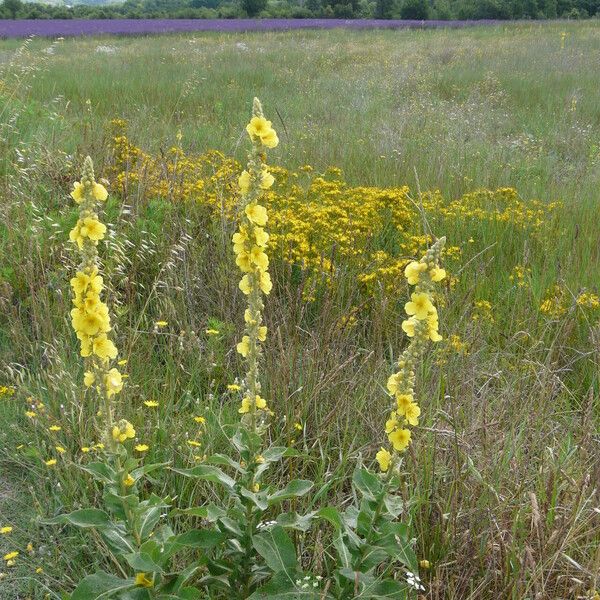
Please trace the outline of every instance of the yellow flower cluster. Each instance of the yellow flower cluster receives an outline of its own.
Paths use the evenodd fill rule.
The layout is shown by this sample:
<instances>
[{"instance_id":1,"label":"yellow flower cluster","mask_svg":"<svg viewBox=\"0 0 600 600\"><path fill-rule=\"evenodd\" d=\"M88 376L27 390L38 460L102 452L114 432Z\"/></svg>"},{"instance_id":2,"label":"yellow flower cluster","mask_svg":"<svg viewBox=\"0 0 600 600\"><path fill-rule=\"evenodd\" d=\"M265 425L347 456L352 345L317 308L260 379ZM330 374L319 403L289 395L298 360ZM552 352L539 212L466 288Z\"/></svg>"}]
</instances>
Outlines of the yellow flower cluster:
<instances>
[{"instance_id":1,"label":"yellow flower cluster","mask_svg":"<svg viewBox=\"0 0 600 600\"><path fill-rule=\"evenodd\" d=\"M256 411L267 411L268 407L265 399L260 396L260 385L258 371L258 364L260 356L260 342L266 341L267 327L262 324L262 294L268 295L272 288L272 281L268 271L269 261L266 251L270 236L265 229L268 219L267 208L259 202L264 191L269 189L274 183L274 178L263 161L265 148L274 148L278 143L278 138L270 122L263 115L260 101L254 99L253 116L246 128L252 142L252 147L247 168L239 177L238 182L241 193L241 209L239 215L239 227L232 240L237 264L243 274L238 286L249 301L244 316L245 326L243 338L237 345L237 351L245 359L247 366L244 394L239 412L244 415L249 414L253 428L256 424Z\"/></svg>"},{"instance_id":2,"label":"yellow flower cluster","mask_svg":"<svg viewBox=\"0 0 600 600\"><path fill-rule=\"evenodd\" d=\"M593 311L600 308L600 297L594 293L583 291L575 296L563 285L556 283L547 289L543 300L540 306L540 312L551 319L558 319L566 314L574 307Z\"/></svg>"},{"instance_id":3,"label":"yellow flower cluster","mask_svg":"<svg viewBox=\"0 0 600 600\"><path fill-rule=\"evenodd\" d=\"M440 238L427 251L421 260L411 262L405 267L404 274L409 284L416 286L410 300L404 305L408 317L402 324L402 328L410 339L410 343L401 355L397 365L399 370L390 376L387 383L387 389L395 400L395 406L386 422L385 429L392 451L382 447L376 456L381 471L386 472L394 461L394 454L404 451L411 442L411 432L408 426L417 426L421 412L414 395L416 366L427 341L439 342L442 338L438 331L438 316L433 297L434 284L443 280L447 274L439 265L441 253L445 243L445 238Z\"/></svg>"},{"instance_id":4,"label":"yellow flower cluster","mask_svg":"<svg viewBox=\"0 0 600 600\"><path fill-rule=\"evenodd\" d=\"M111 323L108 308L101 298L104 287L104 281L98 270L98 256L97 247L98 241L104 238L106 227L99 219L97 211L98 203L106 200L108 196L107 190L100 184L95 181L92 161L88 156L84 162L81 182L75 182L71 196L79 206L79 219L70 234L71 241L76 243L81 255L81 263L76 274L70 281L73 292L72 300L74 307L71 312L72 325L80 342L80 355L88 359L89 368L84 375L84 385L89 388L93 386L104 399L108 430L107 437L110 441L124 441L115 436L112 424L112 413L109 399L123 389L123 377L117 368L110 368L109 361L117 357L117 348L107 335L111 330ZM112 430L112 437L108 435Z\"/></svg>"},{"instance_id":5,"label":"yellow flower cluster","mask_svg":"<svg viewBox=\"0 0 600 600\"><path fill-rule=\"evenodd\" d=\"M304 275L303 292L306 300L313 299L320 284L334 285L340 271L356 273L358 282L367 295L381 292L389 298L397 298L401 291L397 283L408 261L405 257L422 254L433 241L420 232L421 216L406 186L387 188L348 185L339 169L331 168L319 175L308 165L292 171L277 167L259 169L251 183L250 173L234 160L214 151L197 155L187 154L180 148L174 147L164 153L152 155L135 146L127 137L124 121L115 121L113 135L113 166L108 174L125 197L132 193L137 197L196 202L208 209L212 215L231 220L236 216L240 195L248 193L251 184L262 191L261 204L269 214L269 255L301 269ZM435 228L447 230L466 230L461 224L495 225L524 231L539 238L552 223L551 217L559 205L521 198L513 188L502 188L495 190L478 190L450 200L437 191L423 193L423 206ZM266 119L249 125L264 151L263 139L272 145L277 139ZM460 260L462 247L445 248L445 260Z\"/></svg>"}]
</instances>

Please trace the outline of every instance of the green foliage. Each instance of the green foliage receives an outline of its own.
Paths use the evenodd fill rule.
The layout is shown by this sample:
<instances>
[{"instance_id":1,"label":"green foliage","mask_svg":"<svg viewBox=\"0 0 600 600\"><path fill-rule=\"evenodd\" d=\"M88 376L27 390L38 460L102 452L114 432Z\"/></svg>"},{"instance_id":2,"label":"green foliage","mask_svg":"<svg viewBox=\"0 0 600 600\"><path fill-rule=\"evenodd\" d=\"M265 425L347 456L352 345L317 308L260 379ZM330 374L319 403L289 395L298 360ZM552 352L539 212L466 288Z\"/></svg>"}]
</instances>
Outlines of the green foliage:
<instances>
[{"instance_id":1,"label":"green foliage","mask_svg":"<svg viewBox=\"0 0 600 600\"><path fill-rule=\"evenodd\" d=\"M403 19L418 20L427 20L430 16L430 8L428 0L404 0L401 7L400 15Z\"/></svg>"},{"instance_id":2,"label":"green foliage","mask_svg":"<svg viewBox=\"0 0 600 600\"><path fill-rule=\"evenodd\" d=\"M26 18L31 19L54 18L58 19L71 18L97 19L102 18L235 18L247 17L308 18L319 17L344 19L355 18L374 18L383 19L398 18L414 20L437 19L441 20L462 19L552 19L558 17L572 19L588 18L598 14L600 7L600 0L442 0L432 3L427 0L376 0L372 2L353 0L308 0L302 7L292 0L276 3L265 0L243 0L236 2L229 0L130 0L117 4L90 1L70 7L35 3L23 3L19 0L5 0L0 10L9 18Z\"/></svg>"},{"instance_id":3,"label":"green foliage","mask_svg":"<svg viewBox=\"0 0 600 600\"><path fill-rule=\"evenodd\" d=\"M257 16L260 12L266 8L267 4L267 0L241 0L241 5L243 9L249 17L253 17Z\"/></svg>"}]
</instances>

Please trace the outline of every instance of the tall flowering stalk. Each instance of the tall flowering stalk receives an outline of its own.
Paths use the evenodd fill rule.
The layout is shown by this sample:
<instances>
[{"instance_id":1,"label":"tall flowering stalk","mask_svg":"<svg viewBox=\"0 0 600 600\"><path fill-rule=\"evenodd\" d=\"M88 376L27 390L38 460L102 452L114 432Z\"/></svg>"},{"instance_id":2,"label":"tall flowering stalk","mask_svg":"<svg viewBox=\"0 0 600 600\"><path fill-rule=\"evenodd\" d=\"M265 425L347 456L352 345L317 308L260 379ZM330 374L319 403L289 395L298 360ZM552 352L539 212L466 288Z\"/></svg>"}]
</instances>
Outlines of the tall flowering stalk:
<instances>
[{"instance_id":1,"label":"tall flowering stalk","mask_svg":"<svg viewBox=\"0 0 600 600\"><path fill-rule=\"evenodd\" d=\"M118 369L111 366L111 361L117 357L118 352L115 345L108 335L111 330L111 324L108 308L101 298L105 282L99 273L97 245L105 237L106 227L99 219L98 206L107 199L108 194L104 186L95 181L92 160L88 156L83 163L81 182L75 182L71 196L79 206L79 219L70 233L70 239L79 249L81 260L77 273L70 281L73 293L72 325L80 342L81 356L85 358L87 369L84 376L84 385L89 388L94 388L103 402L103 414L105 421L102 434L109 448L114 450L117 444L135 436L135 432L131 424L124 420L114 423L111 399L122 390L123 384L122 376Z\"/></svg>"},{"instance_id":2,"label":"tall flowering stalk","mask_svg":"<svg viewBox=\"0 0 600 600\"><path fill-rule=\"evenodd\" d=\"M390 376L386 387L395 400L395 405L386 423L385 430L391 447L391 451L383 447L376 455L381 471L386 472L391 465L395 464L400 453L406 450L411 441L411 426L417 426L421 411L414 397L415 381L415 370L428 341L439 342L442 338L438 331L438 315L433 296L435 284L443 280L446 275L445 270L439 267L441 252L445 243L445 236L433 244L420 261L413 261L406 266L404 273L409 284L415 286L410 301L404 305L408 318L402 322L402 329L410 339L408 347L403 351L397 364L399 370Z\"/></svg>"},{"instance_id":3,"label":"tall flowering stalk","mask_svg":"<svg viewBox=\"0 0 600 600\"><path fill-rule=\"evenodd\" d=\"M265 399L261 397L261 385L259 379L259 362L261 354L260 343L266 341L267 327L262 324L263 294L268 295L273 287L268 269L269 261L266 251L269 235L265 229L268 220L267 209L259 203L261 195L273 185L274 179L264 163L266 148L275 148L279 141L271 122L264 117L260 101L255 97L253 105L253 115L246 129L252 142L252 146L247 167L239 177L239 185L242 196L239 218L239 227L233 238L233 245L237 264L243 274L238 287L247 297L247 307L244 314L245 322L244 334L241 341L237 344L237 351L245 359L246 367L242 402L239 411L243 416L243 420L249 421L251 430L256 431L259 421L268 409Z\"/></svg>"}]
</instances>

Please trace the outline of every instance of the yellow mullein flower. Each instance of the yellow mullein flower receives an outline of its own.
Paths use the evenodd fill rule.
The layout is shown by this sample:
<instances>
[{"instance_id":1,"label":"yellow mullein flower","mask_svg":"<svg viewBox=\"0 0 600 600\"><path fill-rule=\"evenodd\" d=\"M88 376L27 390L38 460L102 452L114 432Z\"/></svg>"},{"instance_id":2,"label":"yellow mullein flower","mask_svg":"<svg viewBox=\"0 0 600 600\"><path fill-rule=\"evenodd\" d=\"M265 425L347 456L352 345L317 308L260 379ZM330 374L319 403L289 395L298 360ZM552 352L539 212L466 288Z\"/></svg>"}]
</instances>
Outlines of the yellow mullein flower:
<instances>
[{"instance_id":1,"label":"yellow mullein flower","mask_svg":"<svg viewBox=\"0 0 600 600\"><path fill-rule=\"evenodd\" d=\"M434 307L428 294L423 292L418 293L413 293L411 296L411 301L405 304L405 310L408 315L414 315L416 319L423 320L427 318L429 313L433 310Z\"/></svg>"},{"instance_id":2,"label":"yellow mullein flower","mask_svg":"<svg viewBox=\"0 0 600 600\"><path fill-rule=\"evenodd\" d=\"M414 285L418 283L421 273L427 270L427 264L421 262L413 261L406 266L404 272L405 276L407 280L410 285Z\"/></svg>"},{"instance_id":3,"label":"yellow mullein flower","mask_svg":"<svg viewBox=\"0 0 600 600\"><path fill-rule=\"evenodd\" d=\"M149 588L153 587L154 584L152 580L145 574L147 573L139 572L141 573L136 573L135 578L135 584L142 587Z\"/></svg>"},{"instance_id":4,"label":"yellow mullein flower","mask_svg":"<svg viewBox=\"0 0 600 600\"><path fill-rule=\"evenodd\" d=\"M399 452L403 451L407 448L410 443L411 439L411 434L410 430L406 429L396 429L387 435L389 440L395 450Z\"/></svg>"},{"instance_id":5,"label":"yellow mullein flower","mask_svg":"<svg viewBox=\"0 0 600 600\"><path fill-rule=\"evenodd\" d=\"M239 284L239 287L242 292L246 295L250 294L252 290L252 288L249 277L246 275L244 275Z\"/></svg>"},{"instance_id":6,"label":"yellow mullein flower","mask_svg":"<svg viewBox=\"0 0 600 600\"><path fill-rule=\"evenodd\" d=\"M99 241L104 238L106 231L106 226L94 217L85 217L81 223L79 233L80 237L86 237L94 241Z\"/></svg>"},{"instance_id":7,"label":"yellow mullein flower","mask_svg":"<svg viewBox=\"0 0 600 600\"><path fill-rule=\"evenodd\" d=\"M242 355L245 359L247 357L250 351L250 340L249 336L243 336L242 341L238 343L236 348L238 353Z\"/></svg>"},{"instance_id":8,"label":"yellow mullein flower","mask_svg":"<svg viewBox=\"0 0 600 600\"><path fill-rule=\"evenodd\" d=\"M113 342L107 338L106 334L102 333L95 338L92 343L92 349L94 354L100 358L104 360L115 359L118 353L117 349Z\"/></svg>"},{"instance_id":9,"label":"yellow mullein flower","mask_svg":"<svg viewBox=\"0 0 600 600\"><path fill-rule=\"evenodd\" d=\"M135 437L135 430L130 422L126 420L122 419L113 427L112 432L112 438L116 441L121 443L127 440Z\"/></svg>"},{"instance_id":10,"label":"yellow mullein flower","mask_svg":"<svg viewBox=\"0 0 600 600\"><path fill-rule=\"evenodd\" d=\"M125 487L130 487L134 485L135 483L135 479L130 475L132 474L127 474L123 479L123 483Z\"/></svg>"},{"instance_id":11,"label":"yellow mullein flower","mask_svg":"<svg viewBox=\"0 0 600 600\"><path fill-rule=\"evenodd\" d=\"M70 194L73 199L79 204L84 198L84 194L85 186L79 182L74 182L73 189Z\"/></svg>"},{"instance_id":12,"label":"yellow mullein flower","mask_svg":"<svg viewBox=\"0 0 600 600\"><path fill-rule=\"evenodd\" d=\"M251 181L249 172L244 169L238 179L238 184L243 195L247 194L250 188Z\"/></svg>"},{"instance_id":13,"label":"yellow mullein flower","mask_svg":"<svg viewBox=\"0 0 600 600\"><path fill-rule=\"evenodd\" d=\"M264 167L261 172L260 188L264 190L269 189L273 184L275 180L272 174L268 171L266 167Z\"/></svg>"},{"instance_id":14,"label":"yellow mullein flower","mask_svg":"<svg viewBox=\"0 0 600 600\"><path fill-rule=\"evenodd\" d=\"M266 120L263 116L253 116L246 129L252 139L258 138L263 145L269 148L275 148L278 144L278 138L276 133L271 124L271 121Z\"/></svg>"},{"instance_id":15,"label":"yellow mullein flower","mask_svg":"<svg viewBox=\"0 0 600 600\"><path fill-rule=\"evenodd\" d=\"M115 368L111 368L105 376L105 382L106 392L109 397L118 393L122 390L123 386L123 382L121 373Z\"/></svg>"},{"instance_id":16,"label":"yellow mullein flower","mask_svg":"<svg viewBox=\"0 0 600 600\"><path fill-rule=\"evenodd\" d=\"M99 201L104 201L108 198L108 193L106 189L103 185L98 183L94 183L92 189L92 193L94 198Z\"/></svg>"},{"instance_id":17,"label":"yellow mullein flower","mask_svg":"<svg viewBox=\"0 0 600 600\"><path fill-rule=\"evenodd\" d=\"M383 447L376 453L376 459L382 472L387 472L391 461L392 457L391 453Z\"/></svg>"},{"instance_id":18,"label":"yellow mullein flower","mask_svg":"<svg viewBox=\"0 0 600 600\"><path fill-rule=\"evenodd\" d=\"M246 215L251 222L255 225L262 227L264 227L268 221L268 217L266 208L260 205L256 204L251 204L246 207L245 211Z\"/></svg>"},{"instance_id":19,"label":"yellow mullein flower","mask_svg":"<svg viewBox=\"0 0 600 600\"><path fill-rule=\"evenodd\" d=\"M259 285L260 289L265 295L269 295L272 289L273 285L271 280L270 273L266 272L265 270L260 273Z\"/></svg>"}]
</instances>

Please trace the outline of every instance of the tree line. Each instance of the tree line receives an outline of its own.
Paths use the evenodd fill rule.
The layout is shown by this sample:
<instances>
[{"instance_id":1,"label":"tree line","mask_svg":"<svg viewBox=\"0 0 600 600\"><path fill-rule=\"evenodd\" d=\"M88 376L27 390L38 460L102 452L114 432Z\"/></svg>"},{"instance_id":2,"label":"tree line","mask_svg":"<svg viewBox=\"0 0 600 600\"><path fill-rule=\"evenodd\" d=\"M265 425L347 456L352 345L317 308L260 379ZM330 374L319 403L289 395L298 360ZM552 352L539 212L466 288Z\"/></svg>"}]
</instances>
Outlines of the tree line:
<instances>
[{"instance_id":1,"label":"tree line","mask_svg":"<svg viewBox=\"0 0 600 600\"><path fill-rule=\"evenodd\" d=\"M264 18L339 18L344 19L361 18L437 20L496 19L504 20L519 19L552 19L559 18L576 19L600 16L600 0L128 0L119 4L104 4L105 0L90 0L85 4L70 5L68 0L61 5L22 2L22 0L4 0L0 7L0 19L104 19L225 18L259 17Z\"/></svg>"}]
</instances>

